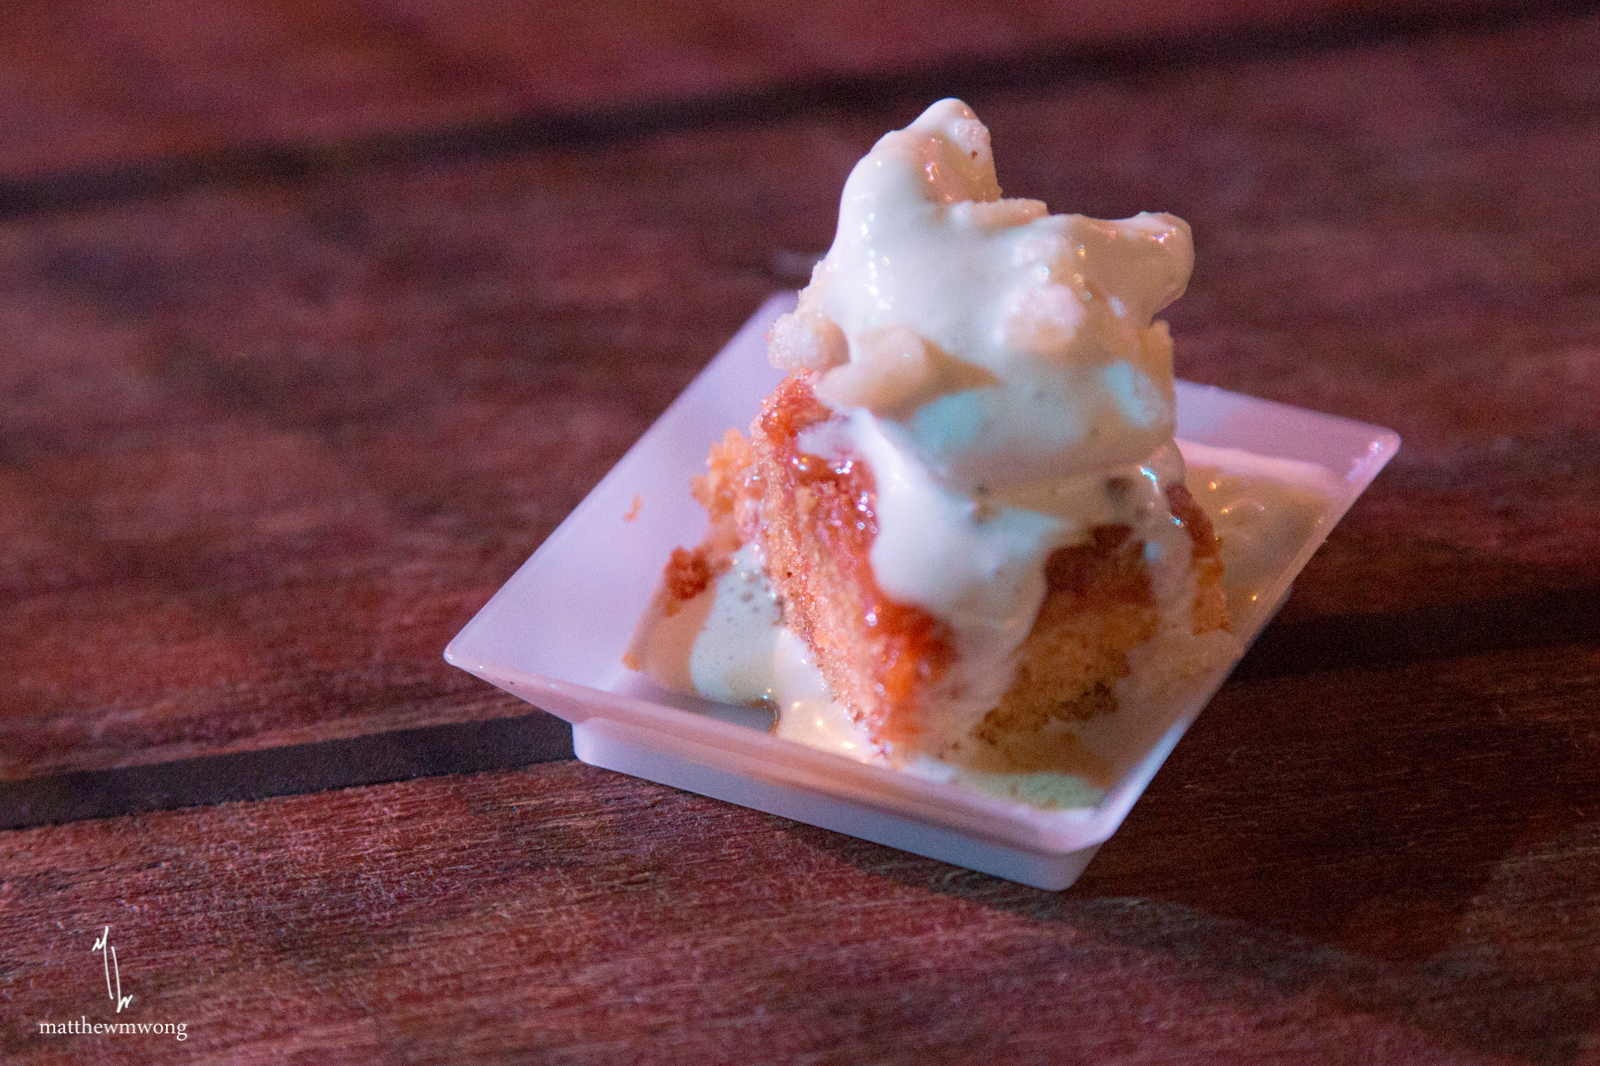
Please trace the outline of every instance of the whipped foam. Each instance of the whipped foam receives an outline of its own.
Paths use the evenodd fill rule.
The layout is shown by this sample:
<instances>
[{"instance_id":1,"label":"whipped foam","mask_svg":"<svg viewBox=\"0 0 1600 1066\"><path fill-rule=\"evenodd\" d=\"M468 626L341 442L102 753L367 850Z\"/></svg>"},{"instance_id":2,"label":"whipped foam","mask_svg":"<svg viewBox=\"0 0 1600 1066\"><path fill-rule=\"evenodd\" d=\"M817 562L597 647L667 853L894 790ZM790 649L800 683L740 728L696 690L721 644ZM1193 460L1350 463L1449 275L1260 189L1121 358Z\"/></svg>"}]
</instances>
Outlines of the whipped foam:
<instances>
[{"instance_id":1,"label":"whipped foam","mask_svg":"<svg viewBox=\"0 0 1600 1066\"><path fill-rule=\"evenodd\" d=\"M818 345L819 396L835 408L863 407L892 423L894 436L940 481L968 492L1015 480L1054 478L1139 461L1172 438L1175 419L1171 341L1165 326L1151 318L1185 290L1194 259L1189 227L1175 216L1144 213L1122 221L1101 221L1070 214L1050 215L1039 200L1001 199L986 128L962 102L944 99L905 129L886 134L853 170L845 185L834 244L817 268L797 314L815 328L819 313L843 335L845 363L837 340Z\"/></svg>"},{"instance_id":2,"label":"whipped foam","mask_svg":"<svg viewBox=\"0 0 1600 1066\"><path fill-rule=\"evenodd\" d=\"M1046 592L1043 563L1056 547L1083 541L1096 524L1127 524L1145 544L1159 607L1187 618L1193 594L1189 538L1169 513L1164 490L1184 480L1183 460L1172 444L1175 410L1171 339L1154 315L1183 293L1193 266L1189 226L1173 216L1144 213L1119 222L1050 214L1039 200L1002 199L986 128L961 101L944 99L903 130L888 133L854 168L844 188L836 237L794 312L777 321L770 336L772 361L790 371L813 371L816 393L839 416L804 433L801 449L827 457L865 456L876 476L878 533L870 555L876 580L889 597L923 608L952 627L958 660L937 697L938 713L921 743L958 740L996 703L1010 683L1012 654L1030 630Z\"/></svg>"}]
</instances>

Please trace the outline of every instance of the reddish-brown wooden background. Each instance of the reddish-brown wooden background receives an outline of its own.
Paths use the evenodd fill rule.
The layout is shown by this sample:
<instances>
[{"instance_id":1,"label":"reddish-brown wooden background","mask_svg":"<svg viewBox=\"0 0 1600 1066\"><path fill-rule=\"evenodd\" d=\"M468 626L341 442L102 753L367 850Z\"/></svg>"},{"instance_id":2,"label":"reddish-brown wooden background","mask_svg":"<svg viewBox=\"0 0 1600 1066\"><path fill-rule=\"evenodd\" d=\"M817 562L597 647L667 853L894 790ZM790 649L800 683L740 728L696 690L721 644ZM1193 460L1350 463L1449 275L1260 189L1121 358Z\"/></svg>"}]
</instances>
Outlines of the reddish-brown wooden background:
<instances>
[{"instance_id":1,"label":"reddish-brown wooden background","mask_svg":"<svg viewBox=\"0 0 1600 1066\"><path fill-rule=\"evenodd\" d=\"M1583 5L1214 2L1058 5L655 5L54 3L20 0L0 11L0 822L0 1053L19 1061L414 1062L1463 1062L1600 1063L1600 258L1600 15ZM828 245L842 176L877 135L949 93L964 94L991 126L1006 190L1093 215L1172 209L1194 223L1200 263L1171 319L1184 376L1398 428L1405 447L1305 572L1291 601L1076 887L1055 896L576 764L553 721L443 664L441 648L774 287L791 284L785 255ZM191 1038L38 1036L39 1020L111 1020L93 937L110 924L133 1021L184 1021Z\"/></svg>"}]
</instances>

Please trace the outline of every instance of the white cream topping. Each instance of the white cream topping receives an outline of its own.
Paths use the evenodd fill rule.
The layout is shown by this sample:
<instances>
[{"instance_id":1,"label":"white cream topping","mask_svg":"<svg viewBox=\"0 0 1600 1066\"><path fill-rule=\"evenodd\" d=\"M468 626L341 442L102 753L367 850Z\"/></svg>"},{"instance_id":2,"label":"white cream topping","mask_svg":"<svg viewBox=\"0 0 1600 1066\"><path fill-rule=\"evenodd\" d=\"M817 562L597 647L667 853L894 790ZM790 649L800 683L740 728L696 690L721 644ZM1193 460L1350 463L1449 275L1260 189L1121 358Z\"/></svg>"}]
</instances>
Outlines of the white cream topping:
<instances>
[{"instance_id":1,"label":"white cream topping","mask_svg":"<svg viewBox=\"0 0 1600 1066\"><path fill-rule=\"evenodd\" d=\"M779 737L863 761L882 761L883 753L864 726L853 719L847 707L833 698L827 682L813 661L805 641L780 626L783 636L775 666L770 698L779 711L773 732Z\"/></svg>"},{"instance_id":2,"label":"white cream topping","mask_svg":"<svg viewBox=\"0 0 1600 1066\"><path fill-rule=\"evenodd\" d=\"M763 569L758 549L753 543L742 547L733 557L731 567L718 577L710 594L712 604L693 643L687 663L694 690L721 703L748 704L771 696L772 663L777 655L779 636L784 633L781 611Z\"/></svg>"},{"instance_id":3,"label":"white cream topping","mask_svg":"<svg viewBox=\"0 0 1600 1066\"><path fill-rule=\"evenodd\" d=\"M887 134L855 167L844 188L836 238L794 311L772 330L773 360L786 368L822 371L815 391L840 417L805 433L800 448L830 458L865 457L876 479L878 533L870 554L875 578L890 598L922 607L953 628L957 663L934 698L923 741L961 736L994 705L1010 683L1010 656L1028 633L1045 595L1044 560L1058 546L1081 540L1095 524L1127 523L1146 544L1159 602L1187 618L1189 539L1171 519L1163 489L1183 479L1183 461L1170 443L1175 416L1170 337L1153 315L1183 292L1193 263L1188 226L1170 215L1143 214L1117 223L1049 213L1038 200L1002 200L986 129L962 102L944 99L903 130Z\"/></svg>"},{"instance_id":4,"label":"white cream topping","mask_svg":"<svg viewBox=\"0 0 1600 1066\"><path fill-rule=\"evenodd\" d=\"M641 619L626 656L633 666L668 688L735 705L769 705L775 713L773 731L778 736L865 761L882 758L882 751L835 698L803 639L783 625L781 611L763 565L758 546L752 543L737 550L728 569L691 600L676 602L671 616L663 608L671 595L659 589L655 604Z\"/></svg>"},{"instance_id":5,"label":"white cream topping","mask_svg":"<svg viewBox=\"0 0 1600 1066\"><path fill-rule=\"evenodd\" d=\"M1173 436L1174 406L1170 338L1151 317L1184 291L1194 257L1188 226L1174 216L1145 213L1123 221L1099 221L1075 215L1050 215L1038 200L1001 200L986 128L962 102L944 99L903 130L887 134L855 167L845 185L834 245L816 270L806 308L819 310L844 334L850 363L826 374L818 392L831 406L868 406L896 421L900 440L940 481L967 492L1009 481L1052 478L1139 461ZM895 376L889 368L867 376L861 366L889 362L913 378L934 376L925 389L900 389L887 401L870 391L834 387ZM908 395L923 400L906 410ZM966 384L987 377L989 386Z\"/></svg>"}]
</instances>

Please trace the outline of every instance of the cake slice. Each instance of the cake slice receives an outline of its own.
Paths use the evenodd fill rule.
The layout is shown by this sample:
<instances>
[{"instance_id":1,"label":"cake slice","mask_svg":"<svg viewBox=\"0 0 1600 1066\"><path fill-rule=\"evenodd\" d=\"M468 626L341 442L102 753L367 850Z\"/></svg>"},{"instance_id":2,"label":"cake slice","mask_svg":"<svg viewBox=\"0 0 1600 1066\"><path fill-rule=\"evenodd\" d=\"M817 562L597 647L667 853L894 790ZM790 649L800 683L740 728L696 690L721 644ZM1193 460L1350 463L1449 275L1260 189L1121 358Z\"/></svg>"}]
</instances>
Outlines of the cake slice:
<instances>
[{"instance_id":1,"label":"cake slice","mask_svg":"<svg viewBox=\"0 0 1600 1066\"><path fill-rule=\"evenodd\" d=\"M841 721L862 739L859 754L907 767L936 764L956 774L1096 773L1076 734L1080 723L1166 699L1232 653L1216 535L1184 485L1184 464L1173 442L1172 341L1153 315L1183 291L1193 262L1188 227L1173 216L1144 214L1117 223L1049 213L1039 201L1001 199L986 129L960 101L944 100L876 145L846 182L837 239L793 311L769 331L769 359L787 373L744 435L729 431L694 487L712 522L701 546L675 552L628 660L664 682L719 698L772 699L784 734L807 735L784 718L814 712L783 698L761 658L799 652L820 671ZM749 641L738 655L705 649Z\"/></svg>"}]
</instances>

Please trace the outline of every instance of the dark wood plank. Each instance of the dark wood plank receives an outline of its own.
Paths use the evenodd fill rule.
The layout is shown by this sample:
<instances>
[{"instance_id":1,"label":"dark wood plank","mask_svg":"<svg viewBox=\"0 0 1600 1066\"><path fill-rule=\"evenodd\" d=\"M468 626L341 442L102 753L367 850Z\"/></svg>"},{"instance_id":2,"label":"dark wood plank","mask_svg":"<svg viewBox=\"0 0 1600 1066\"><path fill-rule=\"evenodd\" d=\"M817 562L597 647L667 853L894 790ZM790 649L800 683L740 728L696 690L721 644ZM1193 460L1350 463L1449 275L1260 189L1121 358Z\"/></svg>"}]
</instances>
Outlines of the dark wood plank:
<instances>
[{"instance_id":1,"label":"dark wood plank","mask_svg":"<svg viewBox=\"0 0 1600 1066\"><path fill-rule=\"evenodd\" d=\"M40 1037L39 1020L114 1020L92 941L109 924L132 1020L186 1022L185 1053L235 1062L750 1062L821 1062L1122 1061L1177 1063L1595 1063L1600 1044L1600 740L1589 699L1600 676L1600 643L1376 670L1332 671L1235 687L1202 718L1121 831L1068 893L1050 894L569 762L471 777L453 777L0 834L0 917L7 1021L0 1044L9 1062L75 1062L103 1047L129 1062L167 1062L176 1051L172 1038Z\"/></svg>"},{"instance_id":2,"label":"dark wood plank","mask_svg":"<svg viewBox=\"0 0 1600 1066\"><path fill-rule=\"evenodd\" d=\"M299 794L429 776L523 767L539 762L569 759L574 756L573 731L563 720L524 705L525 714L374 733L342 739L268 747L127 767L50 774L12 781L0 780L0 830L71 822L84 819Z\"/></svg>"},{"instance_id":3,"label":"dark wood plank","mask_svg":"<svg viewBox=\"0 0 1600 1066\"><path fill-rule=\"evenodd\" d=\"M156 213L135 210L4 232L6 307L0 435L7 530L0 625L17 667L5 673L6 776L165 758L519 712L519 705L442 663L442 645L585 493L768 290L759 256L707 270L697 220L639 206L640 184L676 173L671 151L617 158L510 165L484 174L453 172L248 197L200 196ZM602 166L615 162L643 168L633 179L603 183Z\"/></svg>"},{"instance_id":4,"label":"dark wood plank","mask_svg":"<svg viewBox=\"0 0 1600 1066\"><path fill-rule=\"evenodd\" d=\"M596 3L454 3L447 7L410 0L367 0L345 4L274 0L219 5L156 0L133 7L87 0L16 0L0 8L0 177L12 179L110 170L113 180L140 182L129 162L186 158L195 163L247 144L259 149L227 159L246 170L297 165L266 146L340 146L366 137L500 122L517 115L579 118L688 99L705 100L785 81L814 88L828 80L936 67L969 75L997 62L1037 68L1082 60L1085 50L1190 40L1198 48L1277 35L1289 43L1466 19L1495 20L1553 6L1522 0L1216 0L1190 5L1161 0L1070 5L1024 0L999 7L970 0L875 5L869 18L855 2L823 0L801 6L720 2L666 5L629 0Z\"/></svg>"},{"instance_id":5,"label":"dark wood plank","mask_svg":"<svg viewBox=\"0 0 1600 1066\"><path fill-rule=\"evenodd\" d=\"M0 226L0 639L10 654L0 681L0 777L103 768L516 714L520 706L441 663L442 645L571 508L768 291L773 251L826 245L843 174L880 131L908 120L924 101L890 100L868 114L748 130L703 131L483 163L352 174L278 187L221 191ZM1419 654L1457 654L1594 636L1600 518L1600 275L1580 239L1600 206L1600 17L1212 66L975 100L993 126L1009 190L1098 215L1167 207L1194 221L1202 256L1192 290L1171 315L1188 377L1391 425L1407 438L1403 452L1303 576L1267 674L1374 660L1376 632ZM1471 641L1453 639L1460 618L1477 619Z\"/></svg>"}]
</instances>

